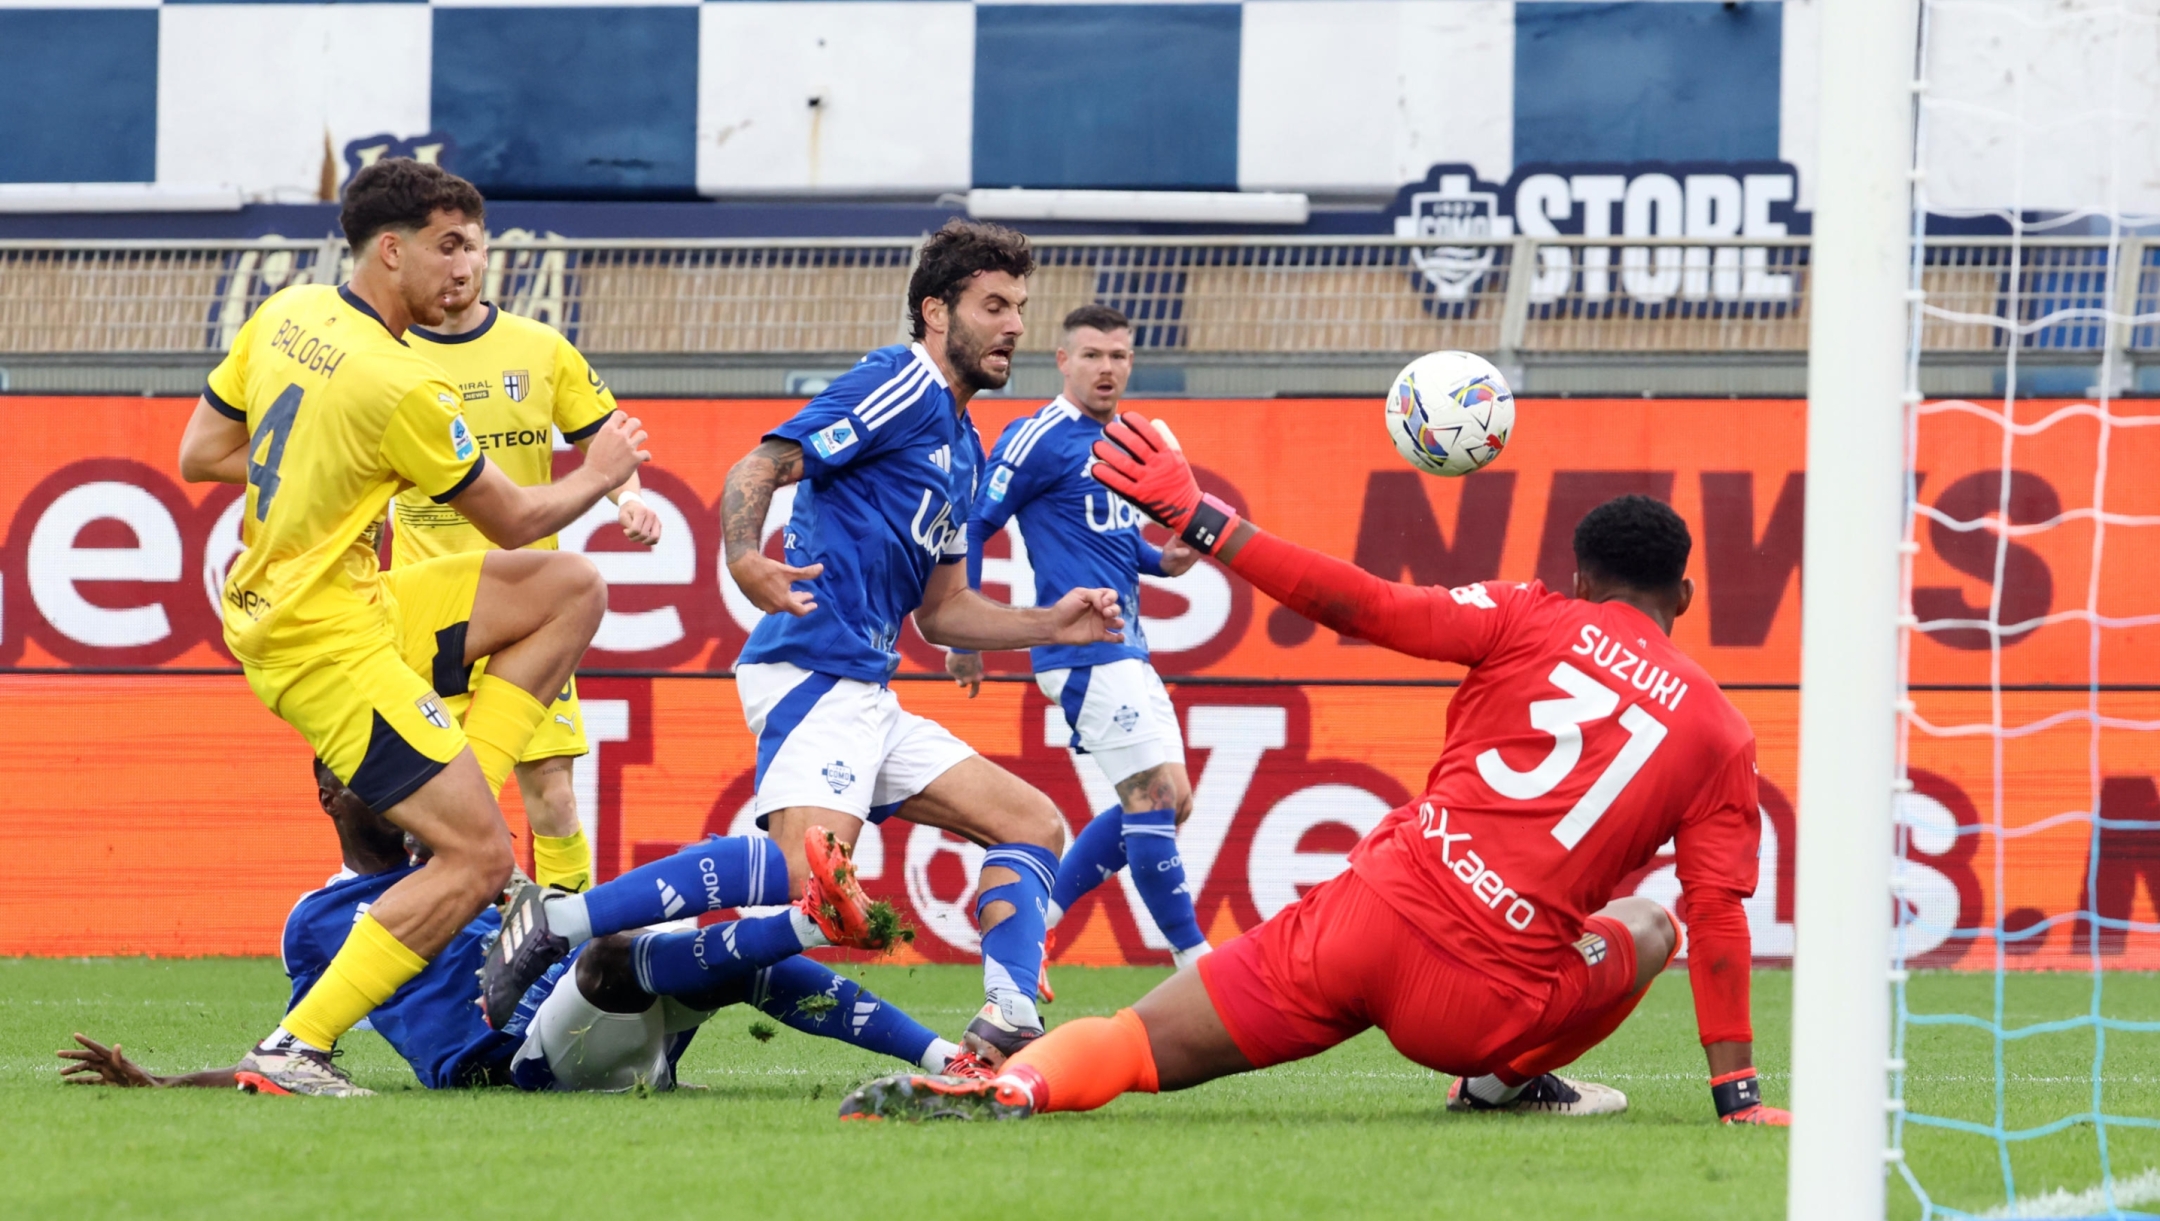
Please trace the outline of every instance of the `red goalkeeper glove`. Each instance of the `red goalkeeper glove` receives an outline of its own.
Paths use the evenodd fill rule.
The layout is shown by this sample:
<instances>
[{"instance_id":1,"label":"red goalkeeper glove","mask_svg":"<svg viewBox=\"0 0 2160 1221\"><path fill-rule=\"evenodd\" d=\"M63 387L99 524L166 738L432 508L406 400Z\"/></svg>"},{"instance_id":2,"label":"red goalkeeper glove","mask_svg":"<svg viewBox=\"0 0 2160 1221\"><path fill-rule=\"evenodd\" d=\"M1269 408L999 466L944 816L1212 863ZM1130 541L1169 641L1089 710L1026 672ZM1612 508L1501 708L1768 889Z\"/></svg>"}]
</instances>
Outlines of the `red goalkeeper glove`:
<instances>
[{"instance_id":1,"label":"red goalkeeper glove","mask_svg":"<svg viewBox=\"0 0 2160 1221\"><path fill-rule=\"evenodd\" d=\"M1165 427L1134 412L1124 412L1105 427L1103 439L1094 443L1090 472L1096 480L1134 504L1142 512L1205 554L1214 555L1241 519L1231 505L1200 490L1191 469Z\"/></svg>"},{"instance_id":2,"label":"red goalkeeper glove","mask_svg":"<svg viewBox=\"0 0 2160 1221\"><path fill-rule=\"evenodd\" d=\"M1749 1068L1711 1078L1713 1101L1723 1124L1787 1127L1791 1125L1791 1113L1783 1109L1764 1105L1760 1099L1760 1085L1756 1070Z\"/></svg>"}]
</instances>

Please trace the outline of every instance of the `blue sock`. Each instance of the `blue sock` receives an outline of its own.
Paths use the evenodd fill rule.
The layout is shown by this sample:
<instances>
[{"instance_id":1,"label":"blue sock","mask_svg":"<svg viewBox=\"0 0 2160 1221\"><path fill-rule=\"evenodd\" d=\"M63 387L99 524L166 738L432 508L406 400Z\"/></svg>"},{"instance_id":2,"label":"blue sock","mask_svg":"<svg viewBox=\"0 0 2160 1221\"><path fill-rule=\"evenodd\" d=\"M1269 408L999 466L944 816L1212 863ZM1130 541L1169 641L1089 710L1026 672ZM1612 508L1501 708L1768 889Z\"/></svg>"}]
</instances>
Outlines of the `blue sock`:
<instances>
[{"instance_id":1,"label":"blue sock","mask_svg":"<svg viewBox=\"0 0 2160 1221\"><path fill-rule=\"evenodd\" d=\"M803 945L787 911L772 915L740 919L685 932L649 934L638 938L633 948L633 964L638 983L647 993L688 999L748 978L753 972L800 953Z\"/></svg>"},{"instance_id":2,"label":"blue sock","mask_svg":"<svg viewBox=\"0 0 2160 1221\"><path fill-rule=\"evenodd\" d=\"M1019 1027L1040 1029L1042 1024L1036 1005L1044 950L1046 910L1059 859L1047 849L1029 844L1003 844L992 847L984 857L983 868L1003 867L1017 872L1019 880L984 891L976 898L975 913L979 924L986 907L1001 900L1012 905L1014 913L983 934L981 941L987 999L997 1004L1007 1021Z\"/></svg>"},{"instance_id":3,"label":"blue sock","mask_svg":"<svg viewBox=\"0 0 2160 1221\"><path fill-rule=\"evenodd\" d=\"M838 1040L912 1064L920 1064L938 1035L855 982L806 957L797 954L758 973L749 998L756 1007L798 1031Z\"/></svg>"},{"instance_id":4,"label":"blue sock","mask_svg":"<svg viewBox=\"0 0 2160 1221\"><path fill-rule=\"evenodd\" d=\"M1175 838L1176 830L1175 811L1168 809L1126 813L1123 818L1125 846L1136 888L1154 921L1178 951L1190 950L1206 940L1197 923L1193 900Z\"/></svg>"},{"instance_id":5,"label":"blue sock","mask_svg":"<svg viewBox=\"0 0 2160 1221\"><path fill-rule=\"evenodd\" d=\"M768 838L743 836L713 837L692 844L673 855L641 866L578 896L589 926L586 935L594 937L728 908L786 904L789 900L788 873L781 848ZM553 925L559 904L565 912L580 905L551 897L548 911Z\"/></svg>"},{"instance_id":6,"label":"blue sock","mask_svg":"<svg viewBox=\"0 0 2160 1221\"><path fill-rule=\"evenodd\" d=\"M1060 914L1070 909L1083 897L1127 865L1127 851L1122 840L1122 809L1113 805L1097 813L1082 829L1057 867L1051 898Z\"/></svg>"}]
</instances>

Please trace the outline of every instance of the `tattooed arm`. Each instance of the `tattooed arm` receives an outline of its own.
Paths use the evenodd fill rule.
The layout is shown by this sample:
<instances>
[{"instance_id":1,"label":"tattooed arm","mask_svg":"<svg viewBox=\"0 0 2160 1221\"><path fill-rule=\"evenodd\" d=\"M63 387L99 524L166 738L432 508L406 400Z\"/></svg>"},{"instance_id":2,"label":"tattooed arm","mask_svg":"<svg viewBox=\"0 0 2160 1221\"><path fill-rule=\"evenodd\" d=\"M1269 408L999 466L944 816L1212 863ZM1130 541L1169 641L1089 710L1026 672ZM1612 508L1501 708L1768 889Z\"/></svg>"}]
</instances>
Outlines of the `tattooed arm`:
<instances>
[{"instance_id":1,"label":"tattooed arm","mask_svg":"<svg viewBox=\"0 0 2160 1221\"><path fill-rule=\"evenodd\" d=\"M721 519L728 572L750 601L763 612L805 615L817 608L811 593L792 589L793 583L811 579L823 572L821 563L800 569L763 555L760 545L763 525L776 489L800 481L804 470L802 448L796 441L768 438L738 462L727 475L722 502Z\"/></svg>"}]
</instances>

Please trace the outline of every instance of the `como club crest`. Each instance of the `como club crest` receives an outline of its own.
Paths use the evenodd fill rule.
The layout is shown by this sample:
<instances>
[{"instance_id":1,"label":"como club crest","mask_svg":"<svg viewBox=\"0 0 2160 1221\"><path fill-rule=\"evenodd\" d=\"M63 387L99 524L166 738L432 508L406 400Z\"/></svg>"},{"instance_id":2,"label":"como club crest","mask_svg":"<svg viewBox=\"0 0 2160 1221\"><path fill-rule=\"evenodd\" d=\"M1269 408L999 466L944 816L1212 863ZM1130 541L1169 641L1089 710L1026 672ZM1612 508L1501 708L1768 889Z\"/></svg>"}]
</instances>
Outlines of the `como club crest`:
<instances>
[{"instance_id":1,"label":"como club crest","mask_svg":"<svg viewBox=\"0 0 2160 1221\"><path fill-rule=\"evenodd\" d=\"M1499 196L1495 191L1479 190L1471 173L1438 175L1437 190L1411 193L1405 214L1396 217L1394 226L1397 236L1451 239L1458 243L1414 248L1409 257L1435 295L1445 299L1468 299L1479 280L1493 270L1496 249L1490 241L1513 236L1512 219L1499 214Z\"/></svg>"},{"instance_id":2,"label":"como club crest","mask_svg":"<svg viewBox=\"0 0 2160 1221\"><path fill-rule=\"evenodd\" d=\"M529 371L523 370L511 370L502 372L501 378L504 394L514 402L522 402L528 394L530 385Z\"/></svg>"}]
</instances>

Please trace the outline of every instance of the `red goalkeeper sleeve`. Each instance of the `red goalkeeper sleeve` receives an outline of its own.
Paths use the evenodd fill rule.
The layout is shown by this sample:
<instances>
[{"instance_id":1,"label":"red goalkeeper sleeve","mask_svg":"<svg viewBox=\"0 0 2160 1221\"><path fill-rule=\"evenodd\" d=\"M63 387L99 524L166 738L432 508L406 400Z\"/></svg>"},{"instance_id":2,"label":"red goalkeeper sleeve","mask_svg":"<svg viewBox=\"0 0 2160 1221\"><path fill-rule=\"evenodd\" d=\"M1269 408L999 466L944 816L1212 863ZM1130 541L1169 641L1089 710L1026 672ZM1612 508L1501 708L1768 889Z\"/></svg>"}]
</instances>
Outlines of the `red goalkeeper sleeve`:
<instances>
[{"instance_id":1,"label":"red goalkeeper sleeve","mask_svg":"<svg viewBox=\"0 0 2160 1221\"><path fill-rule=\"evenodd\" d=\"M1680 907L1687 930L1688 967L1701 1042L1705 1045L1724 1042L1751 1042L1750 995L1752 950L1749 927L1738 892L1704 888L1687 892Z\"/></svg>"},{"instance_id":2,"label":"red goalkeeper sleeve","mask_svg":"<svg viewBox=\"0 0 2160 1221\"><path fill-rule=\"evenodd\" d=\"M1329 628L1412 656L1475 665L1495 647L1510 617L1510 605L1521 587L1499 584L1466 586L1461 590L1407 585L1378 578L1354 565L1284 540L1257 527L1229 566L1264 593L1303 616Z\"/></svg>"}]
</instances>

